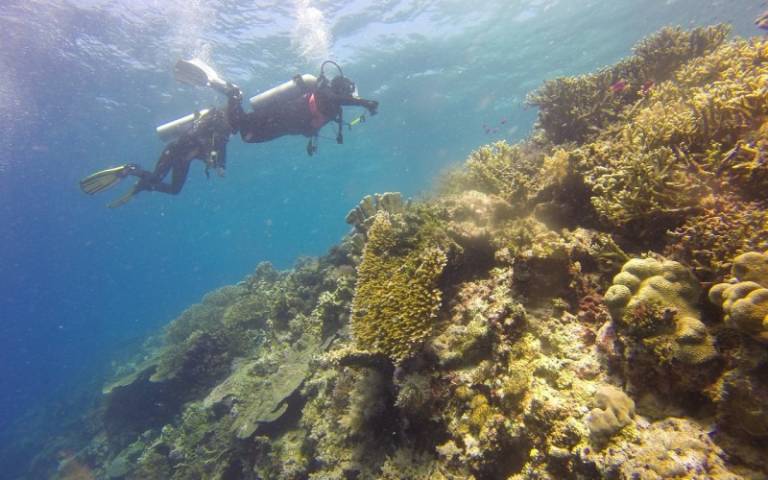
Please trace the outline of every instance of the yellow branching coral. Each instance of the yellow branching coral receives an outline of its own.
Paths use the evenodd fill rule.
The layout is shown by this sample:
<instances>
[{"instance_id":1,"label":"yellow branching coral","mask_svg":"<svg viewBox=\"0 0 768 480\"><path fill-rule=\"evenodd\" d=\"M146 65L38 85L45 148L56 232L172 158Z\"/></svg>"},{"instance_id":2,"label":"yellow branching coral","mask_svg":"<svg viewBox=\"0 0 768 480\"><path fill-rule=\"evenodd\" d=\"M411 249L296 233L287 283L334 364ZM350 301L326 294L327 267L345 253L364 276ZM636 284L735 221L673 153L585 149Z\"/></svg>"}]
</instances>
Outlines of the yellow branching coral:
<instances>
[{"instance_id":1,"label":"yellow branching coral","mask_svg":"<svg viewBox=\"0 0 768 480\"><path fill-rule=\"evenodd\" d=\"M612 223L621 226L633 221L661 218L681 218L693 211L700 211L699 199L716 189L728 191L751 189L753 196L765 198L765 189L758 188L768 176L768 167L764 167L761 147L751 147L739 139L759 136L768 108L768 41L736 41L723 45L707 55L693 60L678 70L673 80L658 85L625 113L626 121L603 132L593 143L581 147L576 151L582 158L586 181L593 189L593 205L601 216ZM732 151L741 144L743 150Z\"/></svg>"},{"instance_id":2,"label":"yellow branching coral","mask_svg":"<svg viewBox=\"0 0 768 480\"><path fill-rule=\"evenodd\" d=\"M665 28L638 44L634 50L634 55L609 68L604 69L592 74L575 77L560 78L546 82L541 88L528 96L528 102L539 107L539 124L546 133L547 138L553 142L559 144L571 141L582 142L619 118L623 108L644 96L652 85L669 79L673 72L689 60L712 51L723 42L729 31L729 27L721 25L687 31L677 28Z\"/></svg>"},{"instance_id":3,"label":"yellow branching coral","mask_svg":"<svg viewBox=\"0 0 768 480\"><path fill-rule=\"evenodd\" d=\"M691 266L696 276L705 281L722 280L730 271L733 257L749 251L768 249L768 205L760 202L744 202L732 195L705 196L699 203L703 210L701 214L689 217L683 225L668 234L672 242L666 249L666 253L676 259Z\"/></svg>"},{"instance_id":4,"label":"yellow branching coral","mask_svg":"<svg viewBox=\"0 0 768 480\"><path fill-rule=\"evenodd\" d=\"M537 191L536 180L537 174L544 160L544 152L540 147L532 143L523 143L510 145L503 140L480 148L472 152L466 162L464 170L460 172L454 172L453 178L448 178L446 183L453 183L442 186L445 193L455 193L468 190L476 190L487 193L498 195L511 204L518 205L525 202L529 196Z\"/></svg>"},{"instance_id":5,"label":"yellow branching coral","mask_svg":"<svg viewBox=\"0 0 768 480\"><path fill-rule=\"evenodd\" d=\"M368 233L369 237L364 250L362 262L358 268L358 280L352 307L351 327L356 342L359 348L371 351L384 353L394 361L399 362L411 355L430 334L441 305L441 292L437 284L447 260L445 253L436 246L419 247L402 251L399 235L398 220L383 211L378 213Z\"/></svg>"}]
</instances>

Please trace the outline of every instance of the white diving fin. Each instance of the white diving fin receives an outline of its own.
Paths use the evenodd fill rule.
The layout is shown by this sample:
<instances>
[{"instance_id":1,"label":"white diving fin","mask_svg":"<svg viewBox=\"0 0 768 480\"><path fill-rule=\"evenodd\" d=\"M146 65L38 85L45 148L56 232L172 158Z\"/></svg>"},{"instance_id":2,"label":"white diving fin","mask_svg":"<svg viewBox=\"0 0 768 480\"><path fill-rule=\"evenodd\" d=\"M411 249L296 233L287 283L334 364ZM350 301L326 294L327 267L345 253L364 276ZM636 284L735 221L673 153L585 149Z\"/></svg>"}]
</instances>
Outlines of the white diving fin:
<instances>
[{"instance_id":1,"label":"white diving fin","mask_svg":"<svg viewBox=\"0 0 768 480\"><path fill-rule=\"evenodd\" d=\"M227 82L221 78L214 69L199 59L196 58L191 60L179 60L174 67L174 76L177 81L195 86L209 86L218 89L226 87Z\"/></svg>"}]
</instances>

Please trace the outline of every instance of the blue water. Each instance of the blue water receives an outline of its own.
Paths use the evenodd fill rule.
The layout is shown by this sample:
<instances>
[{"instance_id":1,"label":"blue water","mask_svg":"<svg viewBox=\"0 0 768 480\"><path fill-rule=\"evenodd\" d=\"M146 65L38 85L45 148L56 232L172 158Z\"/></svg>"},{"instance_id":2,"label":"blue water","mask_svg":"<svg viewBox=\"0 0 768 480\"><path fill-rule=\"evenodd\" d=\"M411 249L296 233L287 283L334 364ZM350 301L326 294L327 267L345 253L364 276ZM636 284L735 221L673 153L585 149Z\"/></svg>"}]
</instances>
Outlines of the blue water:
<instances>
[{"instance_id":1,"label":"blue water","mask_svg":"<svg viewBox=\"0 0 768 480\"><path fill-rule=\"evenodd\" d=\"M479 3L462 1L261 1L5 0L0 7L0 434L0 442L15 442L10 426L20 417L32 423L51 406L82 391L96 391L112 360L135 347L209 290L239 280L264 259L286 269L301 255L322 255L347 232L344 216L365 194L390 190L414 197L429 189L438 171L459 163L477 146L496 139L519 140L529 133L537 112L523 108L524 95L551 77L589 72L629 54L631 45L666 24L693 26L731 21L739 35L759 35L751 21L766 5L746 0L492 0ZM104 206L129 185L90 198L79 191L78 180L95 170L131 161L151 168L162 145L153 132L155 126L221 100L211 92L175 83L171 71L175 60L194 56L204 56L228 79L240 85L249 97L301 72L316 73L322 59L334 58L358 84L362 96L381 101L380 114L345 134L345 145L335 145L333 126L327 126L317 156L307 157L304 138L288 137L267 144L245 145L236 137L229 144L227 177L206 179L201 164L194 165L183 192L177 197L145 193L117 211ZM499 129L487 135L483 125Z\"/></svg>"}]
</instances>

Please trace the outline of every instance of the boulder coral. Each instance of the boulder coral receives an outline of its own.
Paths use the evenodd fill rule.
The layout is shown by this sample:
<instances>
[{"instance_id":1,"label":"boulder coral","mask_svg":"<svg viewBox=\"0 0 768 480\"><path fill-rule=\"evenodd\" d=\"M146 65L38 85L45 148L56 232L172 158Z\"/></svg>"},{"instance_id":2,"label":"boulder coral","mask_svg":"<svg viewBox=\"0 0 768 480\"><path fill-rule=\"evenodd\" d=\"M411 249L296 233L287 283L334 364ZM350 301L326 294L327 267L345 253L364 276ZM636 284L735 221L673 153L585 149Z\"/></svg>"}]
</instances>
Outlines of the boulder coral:
<instances>
[{"instance_id":1,"label":"boulder coral","mask_svg":"<svg viewBox=\"0 0 768 480\"><path fill-rule=\"evenodd\" d=\"M734 259L732 269L733 279L732 283L721 283L712 287L709 292L709 300L722 307L725 314L726 323L752 336L762 342L768 343L768 251L763 253L750 252L740 255Z\"/></svg>"},{"instance_id":2,"label":"boulder coral","mask_svg":"<svg viewBox=\"0 0 768 480\"><path fill-rule=\"evenodd\" d=\"M606 385L599 388L596 393L596 400L597 404L596 408L592 409L585 419L592 436L599 441L604 440L609 438L626 426L632 423L635 412L635 402L630 398L620 389L609 385Z\"/></svg>"},{"instance_id":3,"label":"boulder coral","mask_svg":"<svg viewBox=\"0 0 768 480\"><path fill-rule=\"evenodd\" d=\"M642 365L646 361L659 378L667 382L672 378L676 389L696 390L701 386L698 382L706 382L708 377L698 378L709 371L703 366L718 359L714 337L701 319L698 307L701 291L700 285L689 269L677 262L648 257L632 259L623 266L621 272L614 277L613 285L607 290L604 299L609 308L614 322L626 345L625 358L625 368L628 374L637 375L643 371Z\"/></svg>"}]
</instances>

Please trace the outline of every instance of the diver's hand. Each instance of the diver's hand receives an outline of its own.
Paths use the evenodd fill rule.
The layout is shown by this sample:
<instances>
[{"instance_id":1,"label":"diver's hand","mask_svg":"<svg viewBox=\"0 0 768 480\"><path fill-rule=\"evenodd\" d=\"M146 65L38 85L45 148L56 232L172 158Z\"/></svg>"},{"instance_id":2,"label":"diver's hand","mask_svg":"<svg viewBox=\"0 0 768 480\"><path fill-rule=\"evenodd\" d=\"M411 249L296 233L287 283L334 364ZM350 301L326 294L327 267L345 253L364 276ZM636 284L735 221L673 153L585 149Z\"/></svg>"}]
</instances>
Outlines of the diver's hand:
<instances>
[{"instance_id":1,"label":"diver's hand","mask_svg":"<svg viewBox=\"0 0 768 480\"><path fill-rule=\"evenodd\" d=\"M377 114L377 110L378 108L379 102L371 100L367 101L365 101L366 103L362 105L367 109L372 116Z\"/></svg>"}]
</instances>

